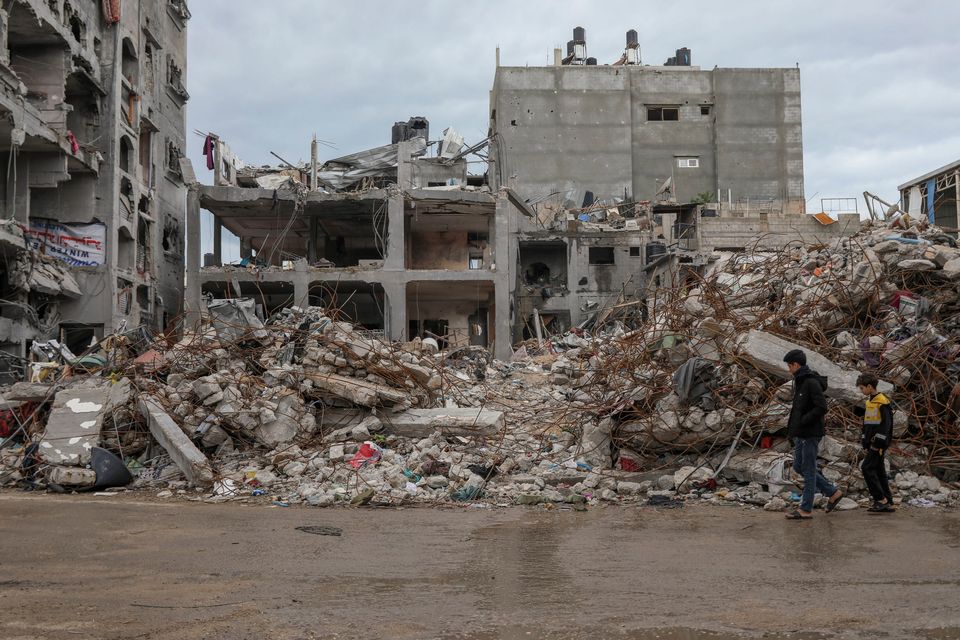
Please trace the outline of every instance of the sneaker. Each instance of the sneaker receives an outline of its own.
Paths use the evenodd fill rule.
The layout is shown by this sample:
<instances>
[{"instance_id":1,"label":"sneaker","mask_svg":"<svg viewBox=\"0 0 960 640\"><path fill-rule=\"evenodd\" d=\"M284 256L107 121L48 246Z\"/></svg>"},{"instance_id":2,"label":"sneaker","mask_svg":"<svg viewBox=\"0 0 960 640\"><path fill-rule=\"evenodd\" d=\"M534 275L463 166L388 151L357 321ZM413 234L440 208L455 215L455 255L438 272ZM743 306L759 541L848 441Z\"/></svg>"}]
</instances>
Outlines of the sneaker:
<instances>
[{"instance_id":1,"label":"sneaker","mask_svg":"<svg viewBox=\"0 0 960 640\"><path fill-rule=\"evenodd\" d=\"M867 509L867 513L888 513L896 511L896 510L891 504L885 503L875 502L872 506Z\"/></svg>"}]
</instances>

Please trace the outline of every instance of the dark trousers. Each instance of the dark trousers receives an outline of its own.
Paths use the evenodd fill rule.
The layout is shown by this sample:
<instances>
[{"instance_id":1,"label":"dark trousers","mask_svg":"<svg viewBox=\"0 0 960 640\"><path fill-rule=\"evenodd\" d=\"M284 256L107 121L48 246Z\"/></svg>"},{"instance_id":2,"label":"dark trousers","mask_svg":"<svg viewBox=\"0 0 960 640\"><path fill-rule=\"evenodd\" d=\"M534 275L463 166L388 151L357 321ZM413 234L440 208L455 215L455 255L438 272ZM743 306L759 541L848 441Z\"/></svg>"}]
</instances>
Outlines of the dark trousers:
<instances>
[{"instance_id":1,"label":"dark trousers","mask_svg":"<svg viewBox=\"0 0 960 640\"><path fill-rule=\"evenodd\" d=\"M888 503L893 504L893 497L889 485L886 471L884 463L884 452L869 449L861 465L863 476L871 496L875 502L880 502L886 499Z\"/></svg>"}]
</instances>

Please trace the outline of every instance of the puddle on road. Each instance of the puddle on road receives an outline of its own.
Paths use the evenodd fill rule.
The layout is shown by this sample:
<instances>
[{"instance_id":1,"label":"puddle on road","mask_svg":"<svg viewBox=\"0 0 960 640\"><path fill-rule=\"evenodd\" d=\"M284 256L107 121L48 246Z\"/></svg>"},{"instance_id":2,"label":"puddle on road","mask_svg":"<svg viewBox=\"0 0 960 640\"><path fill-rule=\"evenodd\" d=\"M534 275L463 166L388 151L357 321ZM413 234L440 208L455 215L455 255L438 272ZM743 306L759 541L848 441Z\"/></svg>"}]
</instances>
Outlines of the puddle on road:
<instances>
[{"instance_id":1,"label":"puddle on road","mask_svg":"<svg viewBox=\"0 0 960 640\"><path fill-rule=\"evenodd\" d=\"M825 640L834 636L813 633L761 634L749 634L745 635L690 629L654 629L629 631L614 629L580 628L562 631L516 628L470 634L462 634L438 636L436 640L528 640L536 638L548 638L552 640L578 640L585 638L600 640L607 638L621 640L748 640L756 638L767 640ZM957 636L930 636L931 640L939 640Z\"/></svg>"}]
</instances>

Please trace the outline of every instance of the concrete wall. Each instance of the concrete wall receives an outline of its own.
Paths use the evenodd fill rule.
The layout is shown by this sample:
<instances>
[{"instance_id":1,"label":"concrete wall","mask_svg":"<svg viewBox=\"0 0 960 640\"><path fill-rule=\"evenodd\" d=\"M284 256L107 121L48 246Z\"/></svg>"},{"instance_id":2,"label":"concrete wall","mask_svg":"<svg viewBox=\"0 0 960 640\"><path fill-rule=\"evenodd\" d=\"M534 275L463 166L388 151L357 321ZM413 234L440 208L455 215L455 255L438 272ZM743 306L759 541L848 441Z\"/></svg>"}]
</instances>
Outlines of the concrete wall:
<instances>
[{"instance_id":1,"label":"concrete wall","mask_svg":"<svg viewBox=\"0 0 960 640\"><path fill-rule=\"evenodd\" d=\"M860 229L860 220L858 214L841 214L835 223L828 225L822 225L809 215L748 217L736 218L700 218L700 244L703 249L743 249L755 246L765 248L773 248L796 242L807 244L815 244L853 235Z\"/></svg>"},{"instance_id":2,"label":"concrete wall","mask_svg":"<svg viewBox=\"0 0 960 640\"><path fill-rule=\"evenodd\" d=\"M557 198L567 207L581 206L588 190L601 199L618 198L652 199L660 183L673 176L679 201L689 201L700 193L731 189L734 200L758 199L803 200L803 180L799 69L728 69L700 70L694 67L564 67L498 68L491 96L491 127L497 137L490 156L499 185L511 181L524 198ZM680 108L678 121L650 121L647 110L650 105L672 105ZM679 168L678 158L697 158L699 168Z\"/></svg>"}]
</instances>

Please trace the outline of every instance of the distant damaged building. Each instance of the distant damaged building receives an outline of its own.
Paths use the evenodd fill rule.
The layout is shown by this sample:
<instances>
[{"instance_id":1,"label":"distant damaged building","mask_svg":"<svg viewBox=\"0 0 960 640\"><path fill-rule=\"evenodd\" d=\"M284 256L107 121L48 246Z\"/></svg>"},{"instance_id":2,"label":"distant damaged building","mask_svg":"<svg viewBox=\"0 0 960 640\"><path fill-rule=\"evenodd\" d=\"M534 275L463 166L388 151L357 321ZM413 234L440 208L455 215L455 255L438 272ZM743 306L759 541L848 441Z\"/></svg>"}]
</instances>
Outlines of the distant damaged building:
<instances>
[{"instance_id":1,"label":"distant damaged building","mask_svg":"<svg viewBox=\"0 0 960 640\"><path fill-rule=\"evenodd\" d=\"M199 210L210 211L214 219L213 250L200 270L198 253L189 257L198 262L196 272L188 261L188 299L200 311L200 298L253 298L264 314L288 306L329 306L365 329L398 340L433 338L444 348L487 347L499 357L509 357L512 349L511 312L512 277L509 224L516 215L510 189L488 190L482 175L468 176L465 156L473 151L451 129L427 151L429 127L424 117L395 125L389 145L305 166L286 165L276 168L246 168L215 134L208 139L209 164L214 170L214 185L195 186L189 199L189 244L200 247ZM241 260L237 265L224 263L222 240L224 228L239 239Z\"/></svg>"},{"instance_id":2,"label":"distant damaged building","mask_svg":"<svg viewBox=\"0 0 960 640\"><path fill-rule=\"evenodd\" d=\"M4 116L0 139L6 169L2 195L3 219L0 247L4 254L0 316L0 369L15 378L23 374L31 345L55 340L79 356L96 338L142 326L159 330L182 313L185 190L180 165L184 144L186 94L186 29L190 14L184 0L121 2L117 0L11 0L0 9L0 110Z\"/></svg>"},{"instance_id":3,"label":"distant damaged building","mask_svg":"<svg viewBox=\"0 0 960 640\"><path fill-rule=\"evenodd\" d=\"M553 67L508 67L498 64L490 99L490 181L493 188L509 184L536 216L515 218L512 232L516 239L517 273L515 331L517 339L601 322L615 309L646 313L645 302L657 287L670 285L701 270L715 248L741 249L760 238L761 244L778 245L803 235L829 237L856 231L856 223L822 225L805 213L799 69L703 69L692 65L692 51L682 47L662 65L643 65L636 31L629 31L621 58L604 66L588 53L585 29L577 27L565 53L555 50Z\"/></svg>"}]
</instances>

